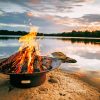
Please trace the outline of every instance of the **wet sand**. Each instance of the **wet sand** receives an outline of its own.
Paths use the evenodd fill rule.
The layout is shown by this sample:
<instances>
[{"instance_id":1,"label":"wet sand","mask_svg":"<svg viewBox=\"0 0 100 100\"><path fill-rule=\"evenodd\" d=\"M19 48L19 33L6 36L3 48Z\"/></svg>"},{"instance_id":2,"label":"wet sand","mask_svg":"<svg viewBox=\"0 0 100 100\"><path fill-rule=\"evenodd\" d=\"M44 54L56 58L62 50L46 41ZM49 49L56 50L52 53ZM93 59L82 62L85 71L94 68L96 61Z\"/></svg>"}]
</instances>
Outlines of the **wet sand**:
<instances>
[{"instance_id":1,"label":"wet sand","mask_svg":"<svg viewBox=\"0 0 100 100\"><path fill-rule=\"evenodd\" d=\"M36 87L34 87L26 89L21 89L13 87L11 89L9 82L9 77L5 75L1 74L0 75L0 100L100 100L100 92L99 94L98 89L79 79L81 78L78 77L74 74L66 73L58 69L57 69L53 71L52 71L47 74L47 77L45 83L43 85ZM10 90L9 92L9 88L10 86Z\"/></svg>"}]
</instances>

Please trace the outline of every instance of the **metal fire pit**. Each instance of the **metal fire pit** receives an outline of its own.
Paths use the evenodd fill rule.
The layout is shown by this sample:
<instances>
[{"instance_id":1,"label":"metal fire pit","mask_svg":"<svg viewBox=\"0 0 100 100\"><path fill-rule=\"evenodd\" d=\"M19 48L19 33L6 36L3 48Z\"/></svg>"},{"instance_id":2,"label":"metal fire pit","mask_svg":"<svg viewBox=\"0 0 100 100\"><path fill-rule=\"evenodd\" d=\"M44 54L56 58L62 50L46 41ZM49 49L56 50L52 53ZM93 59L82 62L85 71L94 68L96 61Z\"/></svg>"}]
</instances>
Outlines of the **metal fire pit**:
<instances>
[{"instance_id":1,"label":"metal fire pit","mask_svg":"<svg viewBox=\"0 0 100 100\"><path fill-rule=\"evenodd\" d=\"M16 87L21 88L26 88L38 86L44 83L46 78L46 73L40 73L36 74L10 74L10 84Z\"/></svg>"},{"instance_id":2,"label":"metal fire pit","mask_svg":"<svg viewBox=\"0 0 100 100\"><path fill-rule=\"evenodd\" d=\"M44 83L46 79L46 73L60 66L61 62L61 61L55 58L51 58L52 60L51 69L46 70L41 72L35 72L32 74L20 74L22 73L18 74L9 73L11 74L9 74L10 76L10 81L11 85L12 85L19 88L26 88L38 86Z\"/></svg>"}]
</instances>

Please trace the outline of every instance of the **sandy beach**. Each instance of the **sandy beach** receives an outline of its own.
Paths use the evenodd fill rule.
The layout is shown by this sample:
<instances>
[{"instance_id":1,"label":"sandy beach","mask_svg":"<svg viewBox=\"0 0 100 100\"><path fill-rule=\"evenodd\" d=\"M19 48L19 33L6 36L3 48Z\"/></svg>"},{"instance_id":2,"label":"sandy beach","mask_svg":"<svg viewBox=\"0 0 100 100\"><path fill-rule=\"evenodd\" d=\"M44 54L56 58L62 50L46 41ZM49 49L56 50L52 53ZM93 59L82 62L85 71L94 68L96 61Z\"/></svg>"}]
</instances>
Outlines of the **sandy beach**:
<instances>
[{"instance_id":1,"label":"sandy beach","mask_svg":"<svg viewBox=\"0 0 100 100\"><path fill-rule=\"evenodd\" d=\"M36 87L34 87L26 89L18 89L20 88L11 87L9 83L9 77L5 75L1 74L0 75L0 100L100 100L100 95L97 88L96 88L81 80L76 76L72 74L66 73L58 69L57 69L53 71L52 71L47 74L47 77L45 83L40 86Z\"/></svg>"}]
</instances>

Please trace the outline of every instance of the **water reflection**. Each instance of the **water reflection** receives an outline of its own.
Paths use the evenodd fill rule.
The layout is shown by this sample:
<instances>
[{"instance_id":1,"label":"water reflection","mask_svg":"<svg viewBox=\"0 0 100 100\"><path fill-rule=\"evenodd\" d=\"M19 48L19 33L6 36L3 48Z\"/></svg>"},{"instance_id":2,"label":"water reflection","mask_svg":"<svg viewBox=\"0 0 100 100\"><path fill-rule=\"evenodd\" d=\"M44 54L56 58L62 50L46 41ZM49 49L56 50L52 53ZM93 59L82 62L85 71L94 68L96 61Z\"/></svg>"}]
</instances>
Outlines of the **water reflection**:
<instances>
[{"instance_id":1,"label":"water reflection","mask_svg":"<svg viewBox=\"0 0 100 100\"><path fill-rule=\"evenodd\" d=\"M4 36L0 35L0 40L4 40L15 39L19 39L20 36Z\"/></svg>"},{"instance_id":2,"label":"water reflection","mask_svg":"<svg viewBox=\"0 0 100 100\"><path fill-rule=\"evenodd\" d=\"M94 38L90 39L92 38L83 38L85 39L81 38L58 38L59 40L66 41L71 41L73 43L80 43L89 44L100 45L100 39L98 38L99 39Z\"/></svg>"},{"instance_id":3,"label":"water reflection","mask_svg":"<svg viewBox=\"0 0 100 100\"><path fill-rule=\"evenodd\" d=\"M77 63L73 64L68 64L66 63L61 65L60 68L67 71L68 72L76 74L82 79L86 79L87 80L91 83L90 81L92 81L93 84L98 85L100 82L100 39L81 39L73 38L75 39L70 38L48 37L43 38L45 39L39 40L39 41L42 55L51 56L51 53L56 51L60 51L64 53L68 56L77 60ZM0 38L0 57L4 57L9 56L18 50L18 49L20 45L18 42L18 37L14 37L14 38L7 37L5 38Z\"/></svg>"},{"instance_id":4,"label":"water reflection","mask_svg":"<svg viewBox=\"0 0 100 100\"><path fill-rule=\"evenodd\" d=\"M49 36L51 37L44 37L50 39L55 39L65 41L71 41L71 43L80 43L89 44L100 45L100 38L84 38L80 37L82 38L78 37L53 37ZM20 36L11 36L13 35L9 36L4 36L0 35L0 40L4 40L13 39L19 39ZM39 39L39 36L38 37Z\"/></svg>"}]
</instances>

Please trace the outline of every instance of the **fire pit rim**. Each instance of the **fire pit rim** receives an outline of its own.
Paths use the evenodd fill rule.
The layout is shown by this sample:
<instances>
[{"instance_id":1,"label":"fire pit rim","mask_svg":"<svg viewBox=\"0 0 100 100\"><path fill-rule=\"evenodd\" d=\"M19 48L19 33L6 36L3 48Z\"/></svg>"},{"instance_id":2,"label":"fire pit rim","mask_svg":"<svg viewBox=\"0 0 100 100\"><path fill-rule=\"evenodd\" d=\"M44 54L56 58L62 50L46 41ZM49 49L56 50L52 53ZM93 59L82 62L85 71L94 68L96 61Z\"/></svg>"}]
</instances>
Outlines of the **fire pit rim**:
<instances>
[{"instance_id":1,"label":"fire pit rim","mask_svg":"<svg viewBox=\"0 0 100 100\"><path fill-rule=\"evenodd\" d=\"M11 75L35 75L39 74L46 73L55 69L59 67L61 64L62 63L61 60L57 59L58 58L48 57L51 58L53 61L56 60L55 62L59 64L56 66L55 64L55 67L50 68L52 69L48 69L44 71L39 72L35 72L31 74L32 73L17 73L19 74L15 73L4 73L2 74ZM45 57L47 56L42 56Z\"/></svg>"}]
</instances>

